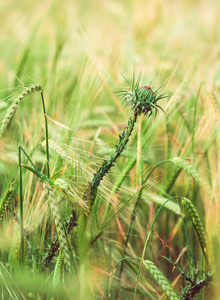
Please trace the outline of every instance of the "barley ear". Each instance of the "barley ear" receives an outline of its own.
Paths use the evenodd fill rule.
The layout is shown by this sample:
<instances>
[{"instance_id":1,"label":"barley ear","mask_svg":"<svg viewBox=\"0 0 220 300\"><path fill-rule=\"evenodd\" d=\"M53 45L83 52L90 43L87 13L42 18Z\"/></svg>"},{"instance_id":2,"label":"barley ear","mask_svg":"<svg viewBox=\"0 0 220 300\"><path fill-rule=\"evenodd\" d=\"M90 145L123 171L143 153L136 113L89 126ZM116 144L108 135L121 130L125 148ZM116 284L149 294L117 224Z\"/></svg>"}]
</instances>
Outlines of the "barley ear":
<instances>
[{"instance_id":1,"label":"barley ear","mask_svg":"<svg viewBox=\"0 0 220 300\"><path fill-rule=\"evenodd\" d=\"M218 116L218 121L220 118L220 102L218 98L213 90L209 89L209 91L208 91L213 105L215 110L216 115Z\"/></svg>"},{"instance_id":2,"label":"barley ear","mask_svg":"<svg viewBox=\"0 0 220 300\"><path fill-rule=\"evenodd\" d=\"M72 157L68 155L64 148L63 148L54 141L50 139L48 141L49 148L55 152L61 157L69 160L72 161ZM42 146L45 147L46 145L46 140L42 142Z\"/></svg>"},{"instance_id":3,"label":"barley ear","mask_svg":"<svg viewBox=\"0 0 220 300\"><path fill-rule=\"evenodd\" d=\"M197 182L197 183L208 191L210 192L210 188L206 181L204 179L197 170L196 168L195 168L184 159L180 157L175 157L169 160L174 163L177 167L183 170Z\"/></svg>"},{"instance_id":4,"label":"barley ear","mask_svg":"<svg viewBox=\"0 0 220 300\"><path fill-rule=\"evenodd\" d=\"M15 281L7 269L3 264L4 263L0 262L0 269L1 287L1 291L2 299L6 299L4 296L4 290L7 290L7 293L8 297L6 296L8 299L23 299L21 300L27 299L24 295Z\"/></svg>"},{"instance_id":5,"label":"barley ear","mask_svg":"<svg viewBox=\"0 0 220 300\"><path fill-rule=\"evenodd\" d=\"M6 186L5 190L2 194L1 198L0 199L0 225L2 224L6 211L10 201L11 201L12 197L14 193L14 190L13 183L9 184L11 185Z\"/></svg>"},{"instance_id":6,"label":"barley ear","mask_svg":"<svg viewBox=\"0 0 220 300\"><path fill-rule=\"evenodd\" d=\"M44 258L42 263L43 267L44 268L48 267L51 261L55 255L59 248L59 241L57 237L54 237ZM72 213L68 220L67 219L64 225L65 230L66 228L66 233L69 234L70 234L71 230L76 226L77 226L77 215L75 210L72 210Z\"/></svg>"},{"instance_id":7,"label":"barley ear","mask_svg":"<svg viewBox=\"0 0 220 300\"><path fill-rule=\"evenodd\" d=\"M58 256L57 259L53 275L53 279L52 284L55 288L59 283L61 278L62 265L63 257L61 251L60 251Z\"/></svg>"},{"instance_id":8,"label":"barley ear","mask_svg":"<svg viewBox=\"0 0 220 300\"><path fill-rule=\"evenodd\" d=\"M48 196L49 200L55 223L57 232L58 239L61 251L61 252L63 256L64 263L69 273L71 270L71 266L69 253L68 246L67 238L66 234L61 217L60 215L58 206L56 200L52 195L51 191L49 191Z\"/></svg>"},{"instance_id":9,"label":"barley ear","mask_svg":"<svg viewBox=\"0 0 220 300\"><path fill-rule=\"evenodd\" d=\"M34 84L36 85L33 85L28 88L27 88L16 98L12 104L8 109L5 116L2 121L1 123L0 130L0 137L1 137L3 133L13 116L18 106L23 99L28 95L36 91L40 91L42 90L42 86L38 84Z\"/></svg>"},{"instance_id":10,"label":"barley ear","mask_svg":"<svg viewBox=\"0 0 220 300\"><path fill-rule=\"evenodd\" d=\"M173 300L177 300L179 299L174 290L172 286L169 281L164 275L154 264L154 263L148 260L144 260L144 265L148 271L152 276L155 280L160 286L166 295L168 299Z\"/></svg>"},{"instance_id":11,"label":"barley ear","mask_svg":"<svg viewBox=\"0 0 220 300\"><path fill-rule=\"evenodd\" d=\"M183 198L181 202L186 211L190 218L196 231L201 247L207 267L209 267L209 263L207 253L207 242L206 233L200 218L198 213L195 207L192 202L188 199L187 198Z\"/></svg>"}]
</instances>

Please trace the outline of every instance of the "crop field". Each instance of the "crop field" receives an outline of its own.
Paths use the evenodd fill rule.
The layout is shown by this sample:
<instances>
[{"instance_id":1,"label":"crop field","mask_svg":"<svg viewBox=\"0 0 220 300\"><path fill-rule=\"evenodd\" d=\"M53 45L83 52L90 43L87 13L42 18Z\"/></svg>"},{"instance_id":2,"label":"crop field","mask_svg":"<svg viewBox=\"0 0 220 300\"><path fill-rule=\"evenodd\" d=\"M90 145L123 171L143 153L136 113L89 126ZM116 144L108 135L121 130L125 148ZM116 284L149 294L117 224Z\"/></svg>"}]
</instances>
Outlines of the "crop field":
<instances>
[{"instance_id":1,"label":"crop field","mask_svg":"<svg viewBox=\"0 0 220 300\"><path fill-rule=\"evenodd\" d=\"M72 300L96 299L149 300L182 299L215 300L220 299L220 76L220 0L175 1L171 0L71 1L21 1L7 0L0 3L0 48L0 299Z\"/></svg>"}]
</instances>

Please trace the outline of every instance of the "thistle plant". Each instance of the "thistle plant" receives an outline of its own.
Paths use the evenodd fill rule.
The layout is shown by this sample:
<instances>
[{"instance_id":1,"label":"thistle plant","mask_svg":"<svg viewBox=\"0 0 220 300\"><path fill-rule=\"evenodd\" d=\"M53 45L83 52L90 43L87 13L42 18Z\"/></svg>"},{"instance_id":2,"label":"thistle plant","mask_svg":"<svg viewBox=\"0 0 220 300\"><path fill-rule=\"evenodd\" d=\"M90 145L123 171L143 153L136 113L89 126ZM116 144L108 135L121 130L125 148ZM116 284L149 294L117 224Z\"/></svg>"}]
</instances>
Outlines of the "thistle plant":
<instances>
[{"instance_id":1,"label":"thistle plant","mask_svg":"<svg viewBox=\"0 0 220 300\"><path fill-rule=\"evenodd\" d=\"M48 139L47 120L42 88L40 85L35 85L23 92L8 109L3 120L0 125L0 130L2 134L22 99L33 91L41 91L45 122L46 138L42 145L46 146L47 166L47 175L43 174L37 168L22 146L19 146L20 190L20 217L21 263L29 263L29 258L24 259L31 240L29 235L30 229L23 229L23 207L22 174L24 169L36 175L43 183L56 231L54 237L51 229L46 231L52 236L46 235L43 244L44 252L40 259L33 258L38 261L42 272L48 272L48 267L51 269L55 262L53 281L53 287L63 278L65 270L72 275L77 274L80 278L85 271L85 266L95 262L90 261L90 252L98 250L100 243L96 243L109 223L119 215L132 198L136 197L125 237L123 249L119 254L123 257L115 266L121 263L118 279L118 284L122 295L126 300L126 286L123 286L122 276L124 261L137 273L136 283L133 289L133 299L136 299L137 294L141 289L141 281L145 279L141 273L144 268L158 284L169 299L178 299L177 295L169 281L153 262L145 258L147 248L150 242L154 224L162 208L169 202L175 204L170 200L179 199L192 221L198 236L207 267L209 263L207 252L207 243L204 229L196 209L188 199L180 197L160 198L162 204L154 218L144 244L141 257L126 257L129 252L128 244L134 223L138 214L137 209L141 200L145 197L144 190L149 178L156 168L163 164L172 162L175 166L184 171L199 183L203 183L203 179L197 170L186 161L179 157L172 158L157 163L146 176L141 174L141 188L125 203L119 205L113 215L109 214L110 203L108 201L103 224L99 219L95 208L99 205L95 201L99 186L105 176L115 164L118 158L124 151L134 129L136 121L141 115L145 117L156 116L159 109L166 113L157 102L167 97L164 93L158 93L161 87L155 89L148 85L140 85L140 74L137 81L130 82L125 78L129 86L128 90L124 90L117 92L122 99L124 105L130 107L132 112L125 130L120 133L118 142L109 157L103 163L93 177L82 199L74 185L75 181L73 173L69 182L59 177L73 162L78 169L84 171L84 166L81 167L82 162L75 160L60 146L54 141ZM180 295L184 299L189 299L198 293L204 286L209 284L211 280L211 272L205 273L205 277L198 279L198 269L192 264L189 274L170 259L166 259L177 268L184 277L187 284ZM59 156L68 160L68 165L50 175L49 164L49 147ZM6 210L15 190L14 186L8 185L0 200L0 226ZM135 159L131 159L111 192L112 196L119 189L128 171L132 169L135 163ZM61 210L60 204L66 198L70 199L74 204L68 219L63 214L69 207L64 203ZM134 259L139 261L139 267L134 267L127 262ZM22 163L22 154L25 159L29 165ZM109 292L112 288L112 278L109 282ZM50 228L47 219L46 228ZM119 290L115 290L117 299ZM180 214L175 207L175 213ZM111 264L111 249L109 255ZM112 295L108 293L108 300Z\"/></svg>"},{"instance_id":2,"label":"thistle plant","mask_svg":"<svg viewBox=\"0 0 220 300\"><path fill-rule=\"evenodd\" d=\"M122 97L122 100L125 106L131 107L132 115L129 120L126 130L122 132L119 136L119 140L117 145L115 145L115 150L103 163L99 169L94 175L90 185L88 189L91 190L86 192L86 200L90 196L91 201L90 205L93 206L96 196L98 187L100 183L103 178L109 171L114 165L117 159L121 154L124 150L128 142L134 128L134 126L137 120L138 116L142 115L148 117L152 115L157 114L157 110L160 109L165 113L161 106L157 104L158 101L169 96L163 93L158 95L158 91L163 86L161 85L158 89L154 90L148 85L140 86L140 73L137 80L135 84L135 76L133 76L133 82L131 83L123 76L128 84L129 84L130 90L122 90L117 92L118 95Z\"/></svg>"},{"instance_id":3,"label":"thistle plant","mask_svg":"<svg viewBox=\"0 0 220 300\"><path fill-rule=\"evenodd\" d=\"M212 272L205 272L205 274L201 277L199 277L199 270L196 266L196 263L194 259L194 256L190 248L191 247L187 247L187 252L190 259L190 261L188 271L186 268L182 268L177 264L179 263L174 262L171 258L163 257L164 258L176 268L186 281L186 285L182 290L179 296L180 300L190 299L194 299L195 295L199 293L203 287L209 285L212 281Z\"/></svg>"},{"instance_id":4,"label":"thistle plant","mask_svg":"<svg viewBox=\"0 0 220 300\"><path fill-rule=\"evenodd\" d=\"M157 104L158 101L164 98L165 98L169 97L163 93L158 95L158 92L163 85L163 84L158 88L155 90L149 85L145 85L141 86L140 83L140 73L139 75L136 83L134 83L134 77L132 84L123 76L129 85L130 89L130 91L124 90L117 92L122 98L123 102L126 106L130 106L134 114L140 115L142 114L145 116L152 115L157 113L158 108L160 109L166 114L165 112L160 105Z\"/></svg>"}]
</instances>

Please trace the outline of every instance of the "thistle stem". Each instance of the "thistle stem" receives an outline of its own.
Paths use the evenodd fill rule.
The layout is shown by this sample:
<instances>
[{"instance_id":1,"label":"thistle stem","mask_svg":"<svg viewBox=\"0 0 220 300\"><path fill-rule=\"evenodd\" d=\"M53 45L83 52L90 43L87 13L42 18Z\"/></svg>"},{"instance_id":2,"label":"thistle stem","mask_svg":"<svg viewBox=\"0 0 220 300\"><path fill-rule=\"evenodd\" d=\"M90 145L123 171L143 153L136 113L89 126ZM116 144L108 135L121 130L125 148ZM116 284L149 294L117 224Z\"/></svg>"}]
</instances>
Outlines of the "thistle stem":
<instances>
[{"instance_id":1,"label":"thistle stem","mask_svg":"<svg viewBox=\"0 0 220 300\"><path fill-rule=\"evenodd\" d=\"M109 172L110 168L113 166L117 159L124 150L126 145L133 130L138 114L136 113L135 112L129 120L128 123L126 130L122 132L122 133L119 137L119 141L117 145L114 147L116 147L115 152L112 153L108 159L104 161L102 165L99 169L94 175L93 179L90 186L91 196L91 208L93 205L96 197L98 186L99 186L101 181L105 175Z\"/></svg>"}]
</instances>

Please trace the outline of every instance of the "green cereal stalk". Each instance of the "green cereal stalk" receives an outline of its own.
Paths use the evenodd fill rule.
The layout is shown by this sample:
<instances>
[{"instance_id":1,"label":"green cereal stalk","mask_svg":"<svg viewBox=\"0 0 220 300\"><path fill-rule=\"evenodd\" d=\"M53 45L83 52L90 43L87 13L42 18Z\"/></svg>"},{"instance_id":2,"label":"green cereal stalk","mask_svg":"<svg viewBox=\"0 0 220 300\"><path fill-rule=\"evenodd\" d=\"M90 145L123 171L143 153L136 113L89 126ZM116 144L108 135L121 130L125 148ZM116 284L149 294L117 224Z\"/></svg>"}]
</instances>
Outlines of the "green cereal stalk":
<instances>
[{"instance_id":1,"label":"green cereal stalk","mask_svg":"<svg viewBox=\"0 0 220 300\"><path fill-rule=\"evenodd\" d=\"M25 262L24 261L24 235L23 216L23 186L22 173L22 169L23 167L28 170L32 172L39 177L52 186L55 186L53 181L49 178L38 171L36 167L26 152L21 146L18 147L19 166L19 170L20 186L20 196L19 200L20 214L20 225L21 249L21 263ZM34 168L27 166L23 165L21 161L21 155L22 151L23 153L29 161L33 167Z\"/></svg>"},{"instance_id":2,"label":"green cereal stalk","mask_svg":"<svg viewBox=\"0 0 220 300\"><path fill-rule=\"evenodd\" d=\"M11 184L7 186L5 190L0 199L0 225L1 225L6 211L9 203L11 200L14 193L14 189L13 184L12 182Z\"/></svg>"},{"instance_id":3,"label":"green cereal stalk","mask_svg":"<svg viewBox=\"0 0 220 300\"><path fill-rule=\"evenodd\" d=\"M48 129L47 116L46 111L44 98L43 93L42 87L41 89L41 94L43 109L44 116L45 122L45 133L46 147L46 151L47 167L47 177L50 178L50 174L49 159L49 147L48 138L49 140L48 135Z\"/></svg>"},{"instance_id":4,"label":"green cereal stalk","mask_svg":"<svg viewBox=\"0 0 220 300\"><path fill-rule=\"evenodd\" d=\"M141 188L138 194L137 199L130 218L131 219L126 233L126 237L123 248L123 257L125 257L128 241L130 236L131 230L136 218L136 210L138 206L140 200L142 196L142 193L143 189ZM121 265L118 278L119 278L119 284L120 286L121 278L124 266L124 259L121 264Z\"/></svg>"},{"instance_id":5,"label":"green cereal stalk","mask_svg":"<svg viewBox=\"0 0 220 300\"><path fill-rule=\"evenodd\" d=\"M169 178L166 179L166 184L164 189L166 194L169 194L174 184L181 172L181 169L177 169L176 171L176 169L170 174Z\"/></svg>"},{"instance_id":6,"label":"green cereal stalk","mask_svg":"<svg viewBox=\"0 0 220 300\"><path fill-rule=\"evenodd\" d=\"M24 300L26 300L27 299L19 287L16 282L3 264L0 261L0 275L1 281L2 299L5 299L4 292L4 290L7 290L8 296L5 296L9 299Z\"/></svg>"},{"instance_id":7,"label":"green cereal stalk","mask_svg":"<svg viewBox=\"0 0 220 300\"><path fill-rule=\"evenodd\" d=\"M164 275L154 264L154 263L148 260L144 260L144 265L149 272L156 281L160 286L168 298L168 299L173 300L178 300L179 298L174 291L172 286L168 280Z\"/></svg>"},{"instance_id":8,"label":"green cereal stalk","mask_svg":"<svg viewBox=\"0 0 220 300\"><path fill-rule=\"evenodd\" d=\"M209 267L209 263L207 255L207 242L206 233L204 229L203 225L201 221L198 213L195 207L192 202L188 199L187 198L183 198L181 202L186 211L190 218L193 224L197 234L201 247L204 257L207 267Z\"/></svg>"},{"instance_id":9,"label":"green cereal stalk","mask_svg":"<svg viewBox=\"0 0 220 300\"><path fill-rule=\"evenodd\" d=\"M134 289L133 300L137 299L136 298L137 291L141 275L141 270L145 260L144 259L147 247L149 243L150 238L153 231L153 227L159 214L162 209L166 204L168 202L173 199L181 199L183 198L178 196L175 196L171 197L164 202L158 210L153 220L148 234L143 248L141 260L140 258L140 264L138 269L137 276L136 284Z\"/></svg>"},{"instance_id":10,"label":"green cereal stalk","mask_svg":"<svg viewBox=\"0 0 220 300\"><path fill-rule=\"evenodd\" d=\"M19 168L20 186L20 197L19 201L20 211L20 227L21 245L21 263L25 262L24 261L24 235L23 218L23 196L22 187L23 189L22 180L22 172L21 155L22 147L19 147Z\"/></svg>"},{"instance_id":11,"label":"green cereal stalk","mask_svg":"<svg viewBox=\"0 0 220 300\"><path fill-rule=\"evenodd\" d=\"M17 97L7 111L7 112L1 123L0 132L0 137L3 135L4 131L12 118L18 106L23 99L30 94L36 91L40 91L41 92L41 96L45 121L45 130L46 150L47 170L47 175L48 179L50 177L49 162L49 155L48 136L48 127L46 115L45 101L44 100L42 85L38 84L35 84L27 88Z\"/></svg>"},{"instance_id":12,"label":"green cereal stalk","mask_svg":"<svg viewBox=\"0 0 220 300\"><path fill-rule=\"evenodd\" d=\"M21 248L22 258L23 260L24 246L24 240L23 217L23 206L22 183L22 167L30 171L43 180L47 190L47 194L51 207L53 207L52 212L53 212L58 235L58 240L56 237L51 244L50 248L43 262L43 267L47 267L53 257L59 248L59 245L62 249L62 252L64 256L64 261L66 264L68 269L70 270L69 256L68 252L68 248L66 240L66 233L69 234L73 227L77 225L76 220L77 222L77 217L75 211L72 211L72 214L66 222L63 227L59 213L58 208L55 202L49 200L52 199L53 201L52 195L52 191L51 193L52 188L56 188L62 191L66 196L71 196L71 192L65 191L65 187L63 186L63 182L56 182L59 180L54 181L38 171L36 167L28 155L23 148L19 145L19 155L20 177L20 211L21 243ZM31 167L21 164L21 150L31 164L33 166ZM63 238L60 240L59 232Z\"/></svg>"},{"instance_id":13,"label":"green cereal stalk","mask_svg":"<svg viewBox=\"0 0 220 300\"><path fill-rule=\"evenodd\" d=\"M60 250L58 257L57 256L57 261L55 267L53 275L53 279L52 284L55 288L59 283L61 278L62 264L63 259L62 254L62 253Z\"/></svg>"},{"instance_id":14,"label":"green cereal stalk","mask_svg":"<svg viewBox=\"0 0 220 300\"><path fill-rule=\"evenodd\" d=\"M125 256L127 246L131 231L132 226L134 223L136 216L136 211L142 196L143 191L145 187L145 183L146 183L153 172L156 168L162 164L169 162L169 160L164 161L160 162L156 165L156 167L155 165L144 180L142 180L142 186L139 191L138 194L137 199L134 206L133 211L132 211L130 219L131 219L126 233L126 238L123 249L123 256ZM121 276L123 271L124 261L122 261L122 262L119 274L119 281L121 280Z\"/></svg>"},{"instance_id":15,"label":"green cereal stalk","mask_svg":"<svg viewBox=\"0 0 220 300\"><path fill-rule=\"evenodd\" d=\"M61 250L63 256L64 262L68 271L70 272L71 270L70 258L68 250L68 246L66 233L64 227L63 228L63 223L61 219L58 206L55 199L50 192L49 194L48 192L49 203L50 201L51 211L52 211L56 227L58 239Z\"/></svg>"},{"instance_id":16,"label":"green cereal stalk","mask_svg":"<svg viewBox=\"0 0 220 300\"><path fill-rule=\"evenodd\" d=\"M42 91L42 86L38 84L37 84L30 86L31 87L25 89L14 101L13 103L9 108L2 122L0 130L0 137L1 137L5 129L9 123L18 106L23 99L30 94L36 91Z\"/></svg>"},{"instance_id":17,"label":"green cereal stalk","mask_svg":"<svg viewBox=\"0 0 220 300\"><path fill-rule=\"evenodd\" d=\"M192 133L192 137L191 150L192 154L194 153L195 143L195 134L196 122L197 106L199 98L200 93L203 83L204 82L202 82L199 87L195 100L194 107L193 120Z\"/></svg>"}]
</instances>

